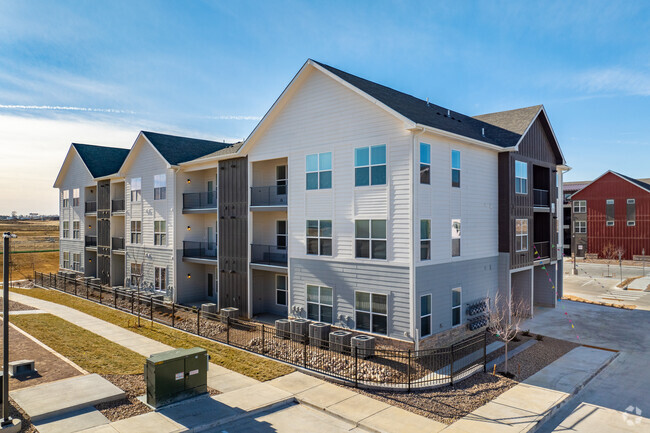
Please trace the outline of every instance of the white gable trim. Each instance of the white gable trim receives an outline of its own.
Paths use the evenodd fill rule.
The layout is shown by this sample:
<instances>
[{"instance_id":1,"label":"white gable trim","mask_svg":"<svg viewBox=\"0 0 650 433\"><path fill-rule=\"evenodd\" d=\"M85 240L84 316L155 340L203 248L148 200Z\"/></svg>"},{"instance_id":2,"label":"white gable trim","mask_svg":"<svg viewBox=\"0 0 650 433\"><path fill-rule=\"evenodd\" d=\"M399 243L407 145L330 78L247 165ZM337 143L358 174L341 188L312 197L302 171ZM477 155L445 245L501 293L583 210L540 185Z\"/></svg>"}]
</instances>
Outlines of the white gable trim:
<instances>
[{"instance_id":1,"label":"white gable trim","mask_svg":"<svg viewBox=\"0 0 650 433\"><path fill-rule=\"evenodd\" d=\"M83 164L91 178L93 177L90 171L78 152L75 147L71 144L58 174L53 185L53 188L59 188L68 170L73 158L77 156Z\"/></svg>"},{"instance_id":2,"label":"white gable trim","mask_svg":"<svg viewBox=\"0 0 650 433\"><path fill-rule=\"evenodd\" d=\"M562 161L562 165L564 165L566 160L565 159L563 153L556 136L550 121L543 105L539 109L522 135L513 150L519 151L519 147L523 140L526 135L541 113L543 114L546 122L551 132L553 139L555 143L555 147L559 150Z\"/></svg>"},{"instance_id":3,"label":"white gable trim","mask_svg":"<svg viewBox=\"0 0 650 433\"><path fill-rule=\"evenodd\" d=\"M615 172L611 170L609 170L604 173L579 190L574 193L570 196L570 199L573 199L574 196L593 185L596 182L601 178L610 173L631 184L645 191L650 193L650 190L647 189L635 183Z\"/></svg>"},{"instance_id":4,"label":"white gable trim","mask_svg":"<svg viewBox=\"0 0 650 433\"><path fill-rule=\"evenodd\" d=\"M169 163L149 140L144 133L140 131L134 143L126 157L122 165L119 170L114 174L110 177L125 177L125 172L128 168L129 164L131 163L132 155L140 142L141 144L140 137L144 138L144 142L150 146L166 165L166 168L170 168L173 167Z\"/></svg>"}]
</instances>

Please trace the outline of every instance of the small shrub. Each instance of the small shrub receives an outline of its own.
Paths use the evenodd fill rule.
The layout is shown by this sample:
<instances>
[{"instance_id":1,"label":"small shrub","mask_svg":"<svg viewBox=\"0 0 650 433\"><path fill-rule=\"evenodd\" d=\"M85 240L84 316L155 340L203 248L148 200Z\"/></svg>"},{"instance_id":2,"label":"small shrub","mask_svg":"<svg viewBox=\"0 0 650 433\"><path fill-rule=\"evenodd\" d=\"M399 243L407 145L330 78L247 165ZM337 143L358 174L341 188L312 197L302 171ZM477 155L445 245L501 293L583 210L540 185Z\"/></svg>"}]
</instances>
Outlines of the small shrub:
<instances>
[{"instance_id":1,"label":"small shrub","mask_svg":"<svg viewBox=\"0 0 650 433\"><path fill-rule=\"evenodd\" d=\"M530 335L530 331L529 329L522 332L523 337L524 336L529 337Z\"/></svg>"},{"instance_id":2,"label":"small shrub","mask_svg":"<svg viewBox=\"0 0 650 433\"><path fill-rule=\"evenodd\" d=\"M539 334L536 335L536 340L539 341L543 341L544 337L543 335Z\"/></svg>"}]
</instances>

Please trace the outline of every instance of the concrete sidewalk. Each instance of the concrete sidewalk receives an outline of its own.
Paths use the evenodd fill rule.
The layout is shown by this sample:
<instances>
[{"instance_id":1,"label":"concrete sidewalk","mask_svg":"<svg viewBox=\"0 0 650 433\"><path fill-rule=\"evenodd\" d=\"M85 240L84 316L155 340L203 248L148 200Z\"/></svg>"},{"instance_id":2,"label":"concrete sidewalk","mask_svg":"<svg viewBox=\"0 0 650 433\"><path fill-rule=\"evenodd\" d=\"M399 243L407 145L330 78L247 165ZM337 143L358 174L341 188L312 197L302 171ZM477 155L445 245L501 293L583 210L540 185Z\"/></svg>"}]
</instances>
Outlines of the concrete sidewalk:
<instances>
[{"instance_id":1,"label":"concrete sidewalk","mask_svg":"<svg viewBox=\"0 0 650 433\"><path fill-rule=\"evenodd\" d=\"M558 426L553 432L598 433L621 432L646 432L650 431L650 419L642 417L637 408L631 406L627 412L623 412L587 403L582 403L563 421Z\"/></svg>"}]
</instances>

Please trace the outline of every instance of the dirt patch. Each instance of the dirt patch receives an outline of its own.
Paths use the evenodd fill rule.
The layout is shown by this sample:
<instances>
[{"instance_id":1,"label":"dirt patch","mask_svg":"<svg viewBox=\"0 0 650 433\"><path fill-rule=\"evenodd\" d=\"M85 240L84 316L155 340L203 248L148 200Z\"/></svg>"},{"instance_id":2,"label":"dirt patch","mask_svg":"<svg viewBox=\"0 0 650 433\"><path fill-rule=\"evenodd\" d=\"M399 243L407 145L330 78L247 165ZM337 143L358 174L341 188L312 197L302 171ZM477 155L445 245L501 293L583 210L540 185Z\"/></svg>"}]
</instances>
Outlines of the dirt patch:
<instances>
[{"instance_id":1,"label":"dirt patch","mask_svg":"<svg viewBox=\"0 0 650 433\"><path fill-rule=\"evenodd\" d=\"M623 309L631 310L636 309L637 305L619 304L609 303L597 301L588 300L583 298L571 295L565 295L561 298L564 300L574 301L579 302L604 306L616 308Z\"/></svg>"},{"instance_id":2,"label":"dirt patch","mask_svg":"<svg viewBox=\"0 0 650 433\"><path fill-rule=\"evenodd\" d=\"M23 304L10 300L9 303L9 311L32 311L36 310L36 308ZM0 298L0 314L1 312L3 299L1 295Z\"/></svg>"}]
</instances>

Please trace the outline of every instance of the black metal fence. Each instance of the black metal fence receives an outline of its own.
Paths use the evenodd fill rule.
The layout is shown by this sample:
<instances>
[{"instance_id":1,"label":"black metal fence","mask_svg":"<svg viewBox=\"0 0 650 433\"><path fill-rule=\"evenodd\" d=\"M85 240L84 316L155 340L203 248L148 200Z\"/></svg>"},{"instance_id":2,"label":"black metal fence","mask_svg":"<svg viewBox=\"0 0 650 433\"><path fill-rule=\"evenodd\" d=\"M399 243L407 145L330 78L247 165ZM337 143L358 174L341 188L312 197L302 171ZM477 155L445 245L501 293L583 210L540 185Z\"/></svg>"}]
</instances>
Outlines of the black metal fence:
<instances>
[{"instance_id":1,"label":"black metal fence","mask_svg":"<svg viewBox=\"0 0 650 433\"><path fill-rule=\"evenodd\" d=\"M216 242L203 242L187 241L183 241L183 257L194 258L206 258L217 259L217 246Z\"/></svg>"},{"instance_id":2,"label":"black metal fence","mask_svg":"<svg viewBox=\"0 0 650 433\"><path fill-rule=\"evenodd\" d=\"M163 301L162 296L154 292L137 292L131 289L106 288L83 279L67 275L35 273L35 284L41 287L54 289L136 315L143 319L173 327L202 337L320 373L359 387L408 391L451 385L479 371L485 371L487 333L481 333L448 347L419 350L396 350L378 344L374 349L358 349L348 344L333 344L329 341L277 329L273 326L251 321L231 318L189 307Z\"/></svg>"}]
</instances>

